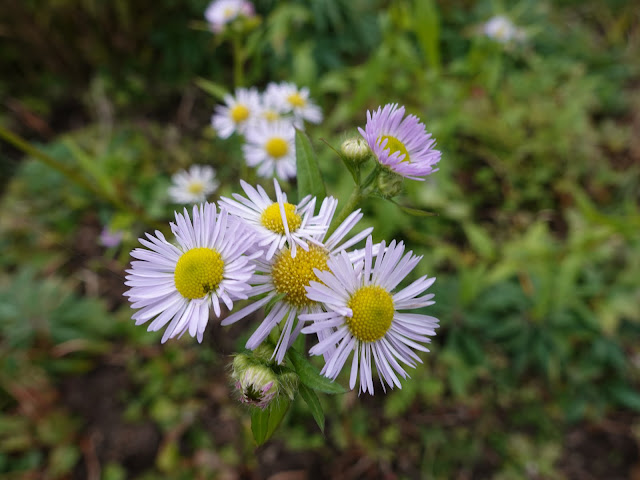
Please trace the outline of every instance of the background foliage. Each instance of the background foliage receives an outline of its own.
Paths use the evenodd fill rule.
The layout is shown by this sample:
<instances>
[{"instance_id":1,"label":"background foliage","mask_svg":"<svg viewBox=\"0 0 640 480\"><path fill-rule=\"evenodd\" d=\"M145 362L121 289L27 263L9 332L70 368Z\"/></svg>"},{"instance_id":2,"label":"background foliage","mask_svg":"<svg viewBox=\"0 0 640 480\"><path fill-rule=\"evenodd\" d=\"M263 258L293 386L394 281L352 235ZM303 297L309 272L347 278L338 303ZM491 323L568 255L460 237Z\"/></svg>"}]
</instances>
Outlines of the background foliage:
<instances>
[{"instance_id":1,"label":"background foliage","mask_svg":"<svg viewBox=\"0 0 640 480\"><path fill-rule=\"evenodd\" d=\"M160 346L158 336L133 327L130 308L122 299L124 269L139 234L169 220L174 207L165 196L171 173L192 164L213 164L223 182L218 194L237 192L241 161L237 143L219 140L207 125L216 100L197 86L200 77L230 89L233 81L229 48L200 27L206 0L125 1L69 0L42 2L14 0L3 5L0 89L3 101L0 123L25 136L61 163L79 171L128 207L91 195L46 166L1 144L0 291L0 472L4 478L274 478L286 470L295 478L489 478L502 479L633 478L639 474L640 258L640 14L631 1L492 2L297 0L256 2L263 25L249 36L245 83L262 87L270 81L286 80L309 86L326 113L323 125L309 131L330 193L346 200L351 184L338 159L319 139L336 145L365 123L365 111L388 102L400 102L424 121L444 152L439 171L424 182L407 182L404 202L437 213L436 217L411 217L379 199L363 205L376 240L402 238L424 258L416 274L436 274L434 313L442 321L431 352L400 390L372 397L347 394L321 398L327 416L323 435L303 402L296 401L275 439L255 451L246 410L233 398L226 374L231 352L240 351L248 334L243 327L210 327L202 347L187 339ZM509 16L528 33L527 43L505 47L479 35L482 22L499 12ZM106 250L97 243L103 225L126 231L122 246Z\"/></svg>"}]
</instances>

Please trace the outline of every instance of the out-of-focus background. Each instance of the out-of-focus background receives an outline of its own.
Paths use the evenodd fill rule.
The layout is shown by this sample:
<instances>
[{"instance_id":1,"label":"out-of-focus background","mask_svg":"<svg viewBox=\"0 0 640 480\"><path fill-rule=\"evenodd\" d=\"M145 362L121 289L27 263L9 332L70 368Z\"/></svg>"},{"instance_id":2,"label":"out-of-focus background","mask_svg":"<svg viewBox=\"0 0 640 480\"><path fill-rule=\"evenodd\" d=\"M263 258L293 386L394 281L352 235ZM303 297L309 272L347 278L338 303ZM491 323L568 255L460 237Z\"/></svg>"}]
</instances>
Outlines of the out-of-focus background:
<instances>
[{"instance_id":1,"label":"out-of-focus background","mask_svg":"<svg viewBox=\"0 0 640 480\"><path fill-rule=\"evenodd\" d=\"M105 202L37 159L0 140L0 479L323 479L640 479L640 10L635 2L584 0L498 2L454 0L258 0L254 5L262 23L247 38L245 84L263 88L271 81L289 81L308 88L326 116L321 125L308 127L330 193L346 200L351 182L339 160L319 139L336 146L366 123L366 110L396 101L421 118L443 151L439 171L422 182L406 182L405 202L438 214L432 217L411 217L379 199L365 203L366 223L375 227L374 239L403 239L424 258L415 274L436 274L434 315L442 320L430 352L401 389L373 396L349 394L321 398L328 422L323 436L303 403L297 401L272 440L256 450L249 427L249 411L238 403L227 375L231 353L241 350L250 330L248 322L228 329L211 323L201 346L190 337L160 345L159 337L133 325L123 283L129 253L143 232L167 223L175 207L166 197L171 174L194 163L213 165L222 184L211 200L238 191L242 160L237 142L218 139L208 122L218 99L213 85L233 90L232 48L203 27L206 0L55 0L3 0L0 10L0 124L122 202ZM485 25L500 14L519 28L517 39L490 38ZM119 246L105 247L100 236L104 227L125 232Z\"/></svg>"}]
</instances>

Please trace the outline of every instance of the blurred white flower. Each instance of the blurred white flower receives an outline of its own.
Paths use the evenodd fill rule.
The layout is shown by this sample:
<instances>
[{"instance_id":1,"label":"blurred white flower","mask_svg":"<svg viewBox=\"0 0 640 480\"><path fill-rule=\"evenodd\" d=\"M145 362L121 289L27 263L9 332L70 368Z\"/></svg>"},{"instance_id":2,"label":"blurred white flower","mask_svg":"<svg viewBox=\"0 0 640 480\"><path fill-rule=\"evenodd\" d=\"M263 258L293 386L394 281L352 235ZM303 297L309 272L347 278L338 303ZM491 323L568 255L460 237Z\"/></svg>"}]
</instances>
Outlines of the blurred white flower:
<instances>
[{"instance_id":1,"label":"blurred white flower","mask_svg":"<svg viewBox=\"0 0 640 480\"><path fill-rule=\"evenodd\" d=\"M252 3L246 0L214 0L207 8L205 12L205 17L214 32L219 32L229 23L240 16L251 17L254 15L254 8Z\"/></svg>"},{"instance_id":2,"label":"blurred white flower","mask_svg":"<svg viewBox=\"0 0 640 480\"><path fill-rule=\"evenodd\" d=\"M501 14L493 17L484 24L482 28L484 35L501 43L508 43L514 41L520 41L525 39L526 35L522 29L513 24L511 20Z\"/></svg>"},{"instance_id":3,"label":"blurred white flower","mask_svg":"<svg viewBox=\"0 0 640 480\"><path fill-rule=\"evenodd\" d=\"M172 180L173 184L168 191L170 197L173 202L179 204L187 204L200 203L205 201L207 196L214 192L218 188L219 184L215 179L215 171L212 167L208 166L193 165L188 171L183 170L173 175Z\"/></svg>"}]
</instances>

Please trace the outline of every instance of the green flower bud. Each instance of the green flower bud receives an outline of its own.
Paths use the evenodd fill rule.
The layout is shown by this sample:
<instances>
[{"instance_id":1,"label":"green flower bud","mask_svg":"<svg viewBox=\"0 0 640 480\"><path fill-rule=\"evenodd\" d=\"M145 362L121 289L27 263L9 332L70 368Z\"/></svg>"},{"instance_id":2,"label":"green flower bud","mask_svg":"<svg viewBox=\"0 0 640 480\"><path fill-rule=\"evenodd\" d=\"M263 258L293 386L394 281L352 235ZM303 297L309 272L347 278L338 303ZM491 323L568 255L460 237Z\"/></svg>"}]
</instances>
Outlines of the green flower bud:
<instances>
[{"instance_id":1,"label":"green flower bud","mask_svg":"<svg viewBox=\"0 0 640 480\"><path fill-rule=\"evenodd\" d=\"M234 378L237 380L235 385L240 394L240 402L256 406L262 409L266 408L269 404L278 394L280 390L280 382L276 374L269 368L265 366L259 365L250 366L241 373L235 372L235 359L234 362Z\"/></svg>"},{"instance_id":2,"label":"green flower bud","mask_svg":"<svg viewBox=\"0 0 640 480\"><path fill-rule=\"evenodd\" d=\"M362 138L354 137L344 141L341 146L341 150L344 156L356 165L362 164L369 159L371 152L366 141Z\"/></svg>"},{"instance_id":3,"label":"green flower bud","mask_svg":"<svg viewBox=\"0 0 640 480\"><path fill-rule=\"evenodd\" d=\"M403 177L389 170L384 169L380 173L377 179L377 187L381 195L385 198L391 198L402 192L403 188Z\"/></svg>"}]
</instances>

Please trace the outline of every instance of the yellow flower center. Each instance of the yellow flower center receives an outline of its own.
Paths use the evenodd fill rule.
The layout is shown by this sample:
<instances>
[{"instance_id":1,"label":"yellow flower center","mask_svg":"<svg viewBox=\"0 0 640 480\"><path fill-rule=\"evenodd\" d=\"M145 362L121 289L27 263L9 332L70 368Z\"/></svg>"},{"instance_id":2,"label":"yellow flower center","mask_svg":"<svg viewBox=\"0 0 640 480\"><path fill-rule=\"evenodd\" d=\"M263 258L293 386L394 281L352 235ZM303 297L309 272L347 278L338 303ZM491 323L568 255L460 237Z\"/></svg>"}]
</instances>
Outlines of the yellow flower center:
<instances>
[{"instance_id":1,"label":"yellow flower center","mask_svg":"<svg viewBox=\"0 0 640 480\"><path fill-rule=\"evenodd\" d=\"M230 114L231 118L234 123L241 123L247 120L250 114L250 110L245 105L241 104L237 104L230 109Z\"/></svg>"},{"instance_id":2,"label":"yellow flower center","mask_svg":"<svg viewBox=\"0 0 640 480\"><path fill-rule=\"evenodd\" d=\"M235 13L234 9L230 7L226 7L223 11L223 17L226 19L228 19L234 15Z\"/></svg>"},{"instance_id":3,"label":"yellow flower center","mask_svg":"<svg viewBox=\"0 0 640 480\"><path fill-rule=\"evenodd\" d=\"M272 231L281 235L285 235L285 230L279 206L277 202L272 204L263 211L260 221L262 226ZM289 203L284 203L285 216L286 218L288 227L290 232L295 232L300 226L302 222L302 217L295 212L295 206Z\"/></svg>"},{"instance_id":4,"label":"yellow flower center","mask_svg":"<svg viewBox=\"0 0 640 480\"><path fill-rule=\"evenodd\" d=\"M306 101L298 92L292 94L287 97L287 101L294 107L303 107L306 105Z\"/></svg>"},{"instance_id":5,"label":"yellow flower center","mask_svg":"<svg viewBox=\"0 0 640 480\"><path fill-rule=\"evenodd\" d=\"M263 116L267 121L272 122L273 122L279 119L280 117L279 113L277 111L273 110L266 110L263 112Z\"/></svg>"},{"instance_id":6,"label":"yellow flower center","mask_svg":"<svg viewBox=\"0 0 640 480\"><path fill-rule=\"evenodd\" d=\"M391 155L397 152L400 152L400 156L404 154L404 158L402 160L410 163L410 157L408 152L404 144L399 140L392 136L387 135L380 137L379 142L382 143L386 138L387 142L385 149L390 149L389 155Z\"/></svg>"},{"instance_id":7,"label":"yellow flower center","mask_svg":"<svg viewBox=\"0 0 640 480\"><path fill-rule=\"evenodd\" d=\"M204 185L202 182L194 181L189 184L187 189L189 193L194 194L201 194L204 190Z\"/></svg>"},{"instance_id":8,"label":"yellow flower center","mask_svg":"<svg viewBox=\"0 0 640 480\"><path fill-rule=\"evenodd\" d=\"M273 137L268 140L265 145L265 149L270 156L275 158L279 158L284 156L288 153L289 147L288 143L284 138L280 137Z\"/></svg>"},{"instance_id":9,"label":"yellow flower center","mask_svg":"<svg viewBox=\"0 0 640 480\"><path fill-rule=\"evenodd\" d=\"M324 249L314 245L310 245L308 252L298 247L295 258L291 258L291 253L289 248L282 251L273 263L272 272L272 277L276 292L285 295L283 300L295 307L299 309L312 305L316 303L307 297L305 288L312 281L320 281L313 271L314 267L320 270L328 270L327 264L328 256L328 252Z\"/></svg>"},{"instance_id":10,"label":"yellow flower center","mask_svg":"<svg viewBox=\"0 0 640 480\"><path fill-rule=\"evenodd\" d=\"M377 286L364 286L357 290L348 301L347 306L352 310L353 314L351 318L347 317L346 322L349 329L356 339L365 342L373 342L378 340L384 336L391 326L394 314L394 308L392 296L384 288Z\"/></svg>"},{"instance_id":11,"label":"yellow flower center","mask_svg":"<svg viewBox=\"0 0 640 480\"><path fill-rule=\"evenodd\" d=\"M218 287L223 278L224 262L217 251L212 249L199 247L191 249L184 253L179 259L176 265L174 275L174 280L176 288L183 297L190 299L196 299L201 298Z\"/></svg>"}]
</instances>

